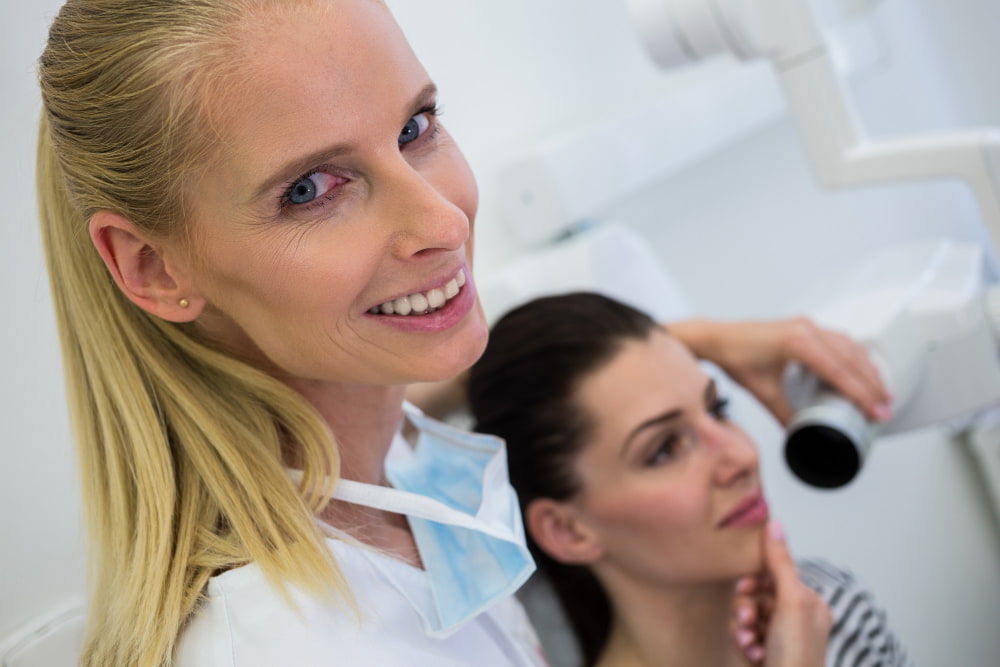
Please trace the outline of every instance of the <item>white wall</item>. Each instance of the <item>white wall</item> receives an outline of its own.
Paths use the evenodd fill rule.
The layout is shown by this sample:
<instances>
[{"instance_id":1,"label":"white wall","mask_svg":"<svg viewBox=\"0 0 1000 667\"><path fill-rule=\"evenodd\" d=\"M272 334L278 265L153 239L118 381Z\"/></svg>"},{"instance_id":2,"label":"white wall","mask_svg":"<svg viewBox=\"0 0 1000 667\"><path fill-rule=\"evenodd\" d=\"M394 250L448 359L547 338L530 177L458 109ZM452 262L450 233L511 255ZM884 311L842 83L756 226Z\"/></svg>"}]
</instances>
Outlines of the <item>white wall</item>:
<instances>
[{"instance_id":1,"label":"white wall","mask_svg":"<svg viewBox=\"0 0 1000 667\"><path fill-rule=\"evenodd\" d=\"M4 99L0 107L0 194L7 211L0 229L0 281L7 293L0 336L0 367L4 368L0 382L0 509L0 646L7 634L25 622L82 595L84 562L74 453L69 439L58 345L36 220L34 186L34 147L39 101L33 65L41 51L48 22L60 4L55 0L35 0L30 3L3 3L0 7L0 81Z\"/></svg>"},{"instance_id":2,"label":"white wall","mask_svg":"<svg viewBox=\"0 0 1000 667\"><path fill-rule=\"evenodd\" d=\"M969 197L955 185L911 185L826 194L813 187L789 124L784 120L677 178L609 211L650 238L698 311L719 316L769 316L801 311L824 283L850 267L859 255L911 238L942 234L980 239ZM778 432L753 406L744 408L761 446L772 500L800 554L821 554L857 570L887 605L893 623L921 665L991 665L1000 653L1000 635L990 626L1000 614L1000 546L975 477L956 447L929 433L880 444L858 483L841 492L824 494L805 489L789 478L777 456ZM440 89L444 117L479 175L482 197L477 246L478 271L487 275L519 251L499 213L495 171L522 146L563 130L575 128L669 89L679 90L700 78L697 69L666 76L652 68L638 47L619 0L509 0L501 2L458 0L389 0ZM10 213L0 232L1 263L8 300L0 341L3 363L0 468L0 567L0 642L14 627L81 592L83 571L75 472L65 414L57 346L35 220L33 177L34 124L38 105L32 70L57 0L38 0L0 7L0 83L5 91L0 128L2 191ZM993 0L885 0L879 14L891 59L856 82L861 112L873 133L895 133L974 122L1000 124L1000 95L990 68L1000 57L998 8Z\"/></svg>"},{"instance_id":3,"label":"white wall","mask_svg":"<svg viewBox=\"0 0 1000 667\"><path fill-rule=\"evenodd\" d=\"M518 249L500 219L499 200L510 193L499 192L493 178L497 169L523 148L545 138L629 108L637 102L699 80L698 68L664 77L651 66L634 37L622 3L617 0L476 2L458 0L390 1L392 9L422 61L440 88L443 120L458 141L477 174L481 192L480 223L477 229L477 270L486 271L504 261Z\"/></svg>"}]
</instances>

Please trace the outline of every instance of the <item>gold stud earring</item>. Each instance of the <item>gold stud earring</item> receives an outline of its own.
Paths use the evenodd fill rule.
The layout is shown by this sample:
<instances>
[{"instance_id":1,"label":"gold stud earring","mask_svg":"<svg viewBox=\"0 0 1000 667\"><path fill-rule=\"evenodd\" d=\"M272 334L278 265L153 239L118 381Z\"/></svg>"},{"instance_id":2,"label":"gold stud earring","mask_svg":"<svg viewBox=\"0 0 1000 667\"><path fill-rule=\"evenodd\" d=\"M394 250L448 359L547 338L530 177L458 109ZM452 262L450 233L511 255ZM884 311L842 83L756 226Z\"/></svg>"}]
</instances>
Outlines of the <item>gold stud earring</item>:
<instances>
[{"instance_id":1,"label":"gold stud earring","mask_svg":"<svg viewBox=\"0 0 1000 667\"><path fill-rule=\"evenodd\" d=\"M189 307L190 303L188 299L186 298L182 298L178 301L178 305L182 308L186 308Z\"/></svg>"}]
</instances>

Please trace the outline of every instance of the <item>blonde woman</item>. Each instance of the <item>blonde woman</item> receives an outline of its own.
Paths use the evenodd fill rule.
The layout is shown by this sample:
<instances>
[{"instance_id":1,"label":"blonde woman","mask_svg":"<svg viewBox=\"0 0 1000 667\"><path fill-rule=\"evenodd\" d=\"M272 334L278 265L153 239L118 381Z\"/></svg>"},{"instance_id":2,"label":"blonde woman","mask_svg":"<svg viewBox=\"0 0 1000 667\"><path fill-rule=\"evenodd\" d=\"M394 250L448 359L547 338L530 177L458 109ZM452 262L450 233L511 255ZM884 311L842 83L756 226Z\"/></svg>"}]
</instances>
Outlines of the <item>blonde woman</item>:
<instances>
[{"instance_id":1,"label":"blonde woman","mask_svg":"<svg viewBox=\"0 0 1000 667\"><path fill-rule=\"evenodd\" d=\"M500 441L459 433L424 417L403 401L407 384L453 378L476 361L488 334L469 268L478 191L466 162L436 115L437 90L379 0L69 0L54 20L40 64L43 113L39 138L39 200L45 247L59 323L90 533L91 597L83 665L540 665L544 658L513 592L532 571ZM824 335L797 350L781 332L749 346L822 360L830 348ZM882 400L864 373L847 372L839 379L856 384L853 396L872 410ZM750 362L747 377L770 373Z\"/></svg>"}]
</instances>

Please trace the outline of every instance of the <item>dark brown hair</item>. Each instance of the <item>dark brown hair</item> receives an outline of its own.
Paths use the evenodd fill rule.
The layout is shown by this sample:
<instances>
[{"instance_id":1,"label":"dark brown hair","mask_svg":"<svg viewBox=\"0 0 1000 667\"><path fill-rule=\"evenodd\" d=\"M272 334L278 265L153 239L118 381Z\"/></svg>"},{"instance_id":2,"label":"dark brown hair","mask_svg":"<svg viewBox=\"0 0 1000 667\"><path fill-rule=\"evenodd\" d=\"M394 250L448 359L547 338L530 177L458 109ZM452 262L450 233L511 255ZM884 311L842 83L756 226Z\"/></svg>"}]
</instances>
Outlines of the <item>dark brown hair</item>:
<instances>
[{"instance_id":1,"label":"dark brown hair","mask_svg":"<svg viewBox=\"0 0 1000 667\"><path fill-rule=\"evenodd\" d=\"M469 400L477 431L498 435L507 441L510 477L524 511L534 499L568 500L580 490L579 481L573 473L573 463L583 448L591 428L590 420L576 400L577 389L587 377L609 363L627 341L647 339L653 330L663 330L651 317L629 306L596 293L578 292L535 299L507 313L492 328L486 352L472 369L469 382ZM529 534L529 544L541 572L551 582L576 636L587 665L595 664L607 640L611 617L608 597L587 567L562 564L542 552Z\"/></svg>"}]
</instances>

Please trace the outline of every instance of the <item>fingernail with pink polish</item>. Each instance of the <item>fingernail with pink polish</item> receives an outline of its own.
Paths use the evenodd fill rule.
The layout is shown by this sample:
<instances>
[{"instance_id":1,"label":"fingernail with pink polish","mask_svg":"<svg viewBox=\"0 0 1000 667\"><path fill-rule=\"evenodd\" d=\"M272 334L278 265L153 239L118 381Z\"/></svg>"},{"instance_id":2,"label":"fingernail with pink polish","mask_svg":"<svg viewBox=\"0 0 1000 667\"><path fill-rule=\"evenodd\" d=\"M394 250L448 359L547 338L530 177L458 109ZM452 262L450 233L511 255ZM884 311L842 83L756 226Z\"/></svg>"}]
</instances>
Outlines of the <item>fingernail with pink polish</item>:
<instances>
[{"instance_id":1,"label":"fingernail with pink polish","mask_svg":"<svg viewBox=\"0 0 1000 667\"><path fill-rule=\"evenodd\" d=\"M745 629L740 629L736 631L736 639L738 643L741 647L746 647L752 643L754 639L754 635L752 631Z\"/></svg>"},{"instance_id":2,"label":"fingernail with pink polish","mask_svg":"<svg viewBox=\"0 0 1000 667\"><path fill-rule=\"evenodd\" d=\"M784 530L782 525L778 520L773 520L769 522L767 529L769 538L774 541L782 541L785 536Z\"/></svg>"},{"instance_id":3,"label":"fingernail with pink polish","mask_svg":"<svg viewBox=\"0 0 1000 667\"><path fill-rule=\"evenodd\" d=\"M891 420L894 415L890 405L877 405L873 411L878 422L887 422Z\"/></svg>"},{"instance_id":4,"label":"fingernail with pink polish","mask_svg":"<svg viewBox=\"0 0 1000 667\"><path fill-rule=\"evenodd\" d=\"M745 623L749 621L752 615L751 609L745 606L741 606L736 609L737 618L740 623Z\"/></svg>"}]
</instances>

